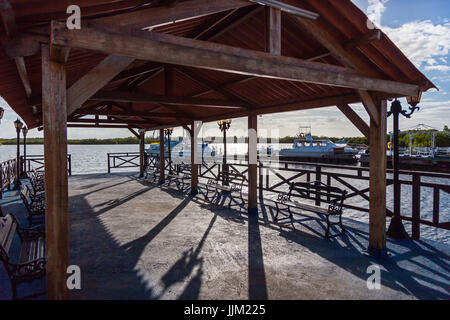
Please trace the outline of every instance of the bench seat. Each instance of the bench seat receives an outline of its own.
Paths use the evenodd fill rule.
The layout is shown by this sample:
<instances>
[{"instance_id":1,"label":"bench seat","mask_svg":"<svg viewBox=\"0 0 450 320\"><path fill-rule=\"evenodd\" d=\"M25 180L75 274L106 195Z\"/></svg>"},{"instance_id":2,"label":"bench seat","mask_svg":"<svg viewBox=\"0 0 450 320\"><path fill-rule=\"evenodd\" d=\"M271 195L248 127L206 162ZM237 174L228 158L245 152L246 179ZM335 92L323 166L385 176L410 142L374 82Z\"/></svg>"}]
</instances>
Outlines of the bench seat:
<instances>
[{"instance_id":1,"label":"bench seat","mask_svg":"<svg viewBox=\"0 0 450 320\"><path fill-rule=\"evenodd\" d=\"M14 215L8 214L0 219L0 260L2 261L11 282L12 294L13 299L17 299L17 287L20 283L27 282L31 282L34 280L40 279L45 276L46 272L45 225L40 225L30 228L22 228L18 222ZM20 250L17 259L11 258L10 248L15 235L18 235L20 240Z\"/></svg>"},{"instance_id":2,"label":"bench seat","mask_svg":"<svg viewBox=\"0 0 450 320\"><path fill-rule=\"evenodd\" d=\"M331 226L338 225L341 229L340 233L334 234L333 237L343 234L346 232L342 222L343 203L348 191L332 186L326 185L319 181L314 181L312 182L296 182L290 183L289 192L287 193L280 193L277 200L275 201L277 212L274 219L277 223L280 212L286 208L289 213L289 218L293 219L291 208L312 212L326 217L327 227L325 237L329 239ZM331 201L328 208L310 204L297 200L302 198L310 200L317 199L321 199L322 195ZM330 222L330 216L338 216L338 222ZM281 208L283 205L285 208Z\"/></svg>"}]
</instances>

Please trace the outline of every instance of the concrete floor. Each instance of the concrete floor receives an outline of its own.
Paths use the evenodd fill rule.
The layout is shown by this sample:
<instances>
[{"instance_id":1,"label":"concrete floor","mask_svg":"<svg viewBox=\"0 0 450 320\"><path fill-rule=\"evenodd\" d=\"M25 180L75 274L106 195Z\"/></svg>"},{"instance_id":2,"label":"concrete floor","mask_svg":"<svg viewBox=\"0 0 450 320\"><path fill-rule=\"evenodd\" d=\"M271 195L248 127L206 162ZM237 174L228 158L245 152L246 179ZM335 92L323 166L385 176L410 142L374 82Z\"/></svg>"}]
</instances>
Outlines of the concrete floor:
<instances>
[{"instance_id":1,"label":"concrete floor","mask_svg":"<svg viewBox=\"0 0 450 320\"><path fill-rule=\"evenodd\" d=\"M70 262L81 267L82 289L70 291L72 299L450 299L450 248L436 242L424 241L388 242L391 256L383 261L363 255L368 243L368 225L344 218L344 223L348 228L348 235L328 240L323 238L325 224L319 216L296 214L294 223L274 224L273 219L274 210L271 202L263 203L258 217L247 217L245 208L234 206L230 209L220 205L212 205L205 202L202 196L189 197L172 188L160 187L139 180L135 174L74 176L70 178ZM372 263L381 266L381 290L369 290L365 282L369 276L366 271ZM24 209L11 192L2 203L3 211L21 214ZM0 271L0 298L9 298L9 285L3 267Z\"/></svg>"}]
</instances>

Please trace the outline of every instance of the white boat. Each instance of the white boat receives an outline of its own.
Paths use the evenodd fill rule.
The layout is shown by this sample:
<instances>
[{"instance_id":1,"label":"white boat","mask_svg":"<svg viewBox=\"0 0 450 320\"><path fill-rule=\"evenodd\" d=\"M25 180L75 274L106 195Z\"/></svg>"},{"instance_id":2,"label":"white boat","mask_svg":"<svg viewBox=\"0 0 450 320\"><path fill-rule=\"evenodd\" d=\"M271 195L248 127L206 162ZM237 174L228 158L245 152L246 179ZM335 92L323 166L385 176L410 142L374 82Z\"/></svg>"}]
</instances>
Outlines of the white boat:
<instances>
[{"instance_id":1,"label":"white boat","mask_svg":"<svg viewBox=\"0 0 450 320\"><path fill-rule=\"evenodd\" d=\"M295 139L292 148L280 150L279 155L280 159L287 160L293 160L329 162L348 163L353 163L357 161L356 156L359 150L350 147L338 146L329 140L313 140L311 133L300 134L298 139Z\"/></svg>"},{"instance_id":2,"label":"white boat","mask_svg":"<svg viewBox=\"0 0 450 320\"><path fill-rule=\"evenodd\" d=\"M175 141L171 140L171 148L170 152L171 154L171 158L174 163L189 163L191 160L191 144L189 139L184 139ZM222 157L218 154L215 146L210 147L210 142L200 142L197 146L198 160L204 162L214 161ZM152 143L146 151L150 156L159 157L160 148L158 143ZM169 155L168 144L167 139L165 139L165 156L167 159Z\"/></svg>"}]
</instances>

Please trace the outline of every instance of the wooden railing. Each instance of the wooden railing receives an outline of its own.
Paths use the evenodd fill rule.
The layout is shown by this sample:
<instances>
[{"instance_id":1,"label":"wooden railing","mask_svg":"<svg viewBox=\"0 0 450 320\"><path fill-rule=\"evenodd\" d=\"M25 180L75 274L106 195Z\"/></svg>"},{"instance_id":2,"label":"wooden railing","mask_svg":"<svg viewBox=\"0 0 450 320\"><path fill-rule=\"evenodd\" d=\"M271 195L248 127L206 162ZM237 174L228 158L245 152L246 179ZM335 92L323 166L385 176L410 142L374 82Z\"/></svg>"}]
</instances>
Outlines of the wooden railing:
<instances>
[{"instance_id":1,"label":"wooden railing","mask_svg":"<svg viewBox=\"0 0 450 320\"><path fill-rule=\"evenodd\" d=\"M43 171L44 169L44 159L45 161L44 155L27 155L25 162L23 156L20 157L21 161L22 168L22 172L29 172L34 169L38 171ZM71 176L72 174L72 163L71 154L67 154L67 161L68 175Z\"/></svg>"},{"instance_id":2,"label":"wooden railing","mask_svg":"<svg viewBox=\"0 0 450 320\"><path fill-rule=\"evenodd\" d=\"M0 163L0 199L2 199L3 190L7 189L10 190L11 186L12 183L16 180L17 176L17 159L13 159Z\"/></svg>"},{"instance_id":3,"label":"wooden railing","mask_svg":"<svg viewBox=\"0 0 450 320\"><path fill-rule=\"evenodd\" d=\"M286 192L291 182L296 181L321 181L326 184L339 187L348 191L344 207L348 209L367 214L369 210L369 169L364 167L284 161L273 161L265 159L258 161L258 190L260 198L275 199L279 193ZM411 224L411 235L413 239L420 239L420 226L428 226L445 230L450 230L448 206L450 202L450 174L418 171L412 171L400 170L400 181L402 190L401 203L407 204L401 213L401 218ZM223 167L221 163L204 163L199 168L199 178L204 179L212 178L217 179ZM247 160L227 159L229 170L234 170L243 174L247 174L248 168ZM318 205L330 202L330 195L324 196L317 195L309 199ZM393 201L392 192L387 192L387 216L392 216ZM392 171L390 168L387 172L387 186L393 185ZM424 206L421 202L421 196L428 193L429 207ZM149 163L156 163L157 159L149 159ZM425 215L431 218L424 218Z\"/></svg>"}]
</instances>

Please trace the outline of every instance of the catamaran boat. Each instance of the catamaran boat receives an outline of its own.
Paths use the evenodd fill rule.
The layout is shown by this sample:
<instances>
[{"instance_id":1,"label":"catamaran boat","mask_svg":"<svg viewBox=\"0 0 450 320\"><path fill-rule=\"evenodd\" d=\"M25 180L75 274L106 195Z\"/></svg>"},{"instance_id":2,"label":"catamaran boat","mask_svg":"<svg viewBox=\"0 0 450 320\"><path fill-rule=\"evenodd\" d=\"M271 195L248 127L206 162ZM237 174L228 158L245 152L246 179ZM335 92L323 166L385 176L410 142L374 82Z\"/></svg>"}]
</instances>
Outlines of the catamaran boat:
<instances>
[{"instance_id":1,"label":"catamaran boat","mask_svg":"<svg viewBox=\"0 0 450 320\"><path fill-rule=\"evenodd\" d=\"M146 151L146 152L149 156L158 157L159 157L160 153L160 146L158 142L153 142L155 143L151 143L149 147ZM169 153L168 143L168 139L166 137L164 140L164 153L166 158L168 157ZM180 140L171 140L170 143L171 150L172 149L182 141Z\"/></svg>"},{"instance_id":2,"label":"catamaran boat","mask_svg":"<svg viewBox=\"0 0 450 320\"><path fill-rule=\"evenodd\" d=\"M191 145L189 139L184 139L180 140L171 140L171 158L174 163L190 163L191 159ZM197 149L198 157L199 161L213 161L222 156L218 155L218 154L215 146L210 146L210 142L201 142L197 144ZM158 142L152 143L146 151L149 155L155 157L159 157L160 151L160 147ZM166 138L164 147L165 157L168 158L169 154L168 142Z\"/></svg>"},{"instance_id":3,"label":"catamaran boat","mask_svg":"<svg viewBox=\"0 0 450 320\"><path fill-rule=\"evenodd\" d=\"M336 146L337 145L329 140L313 140L311 133L304 134L300 133L298 139L294 140L293 147L288 149L280 149L279 156L281 160L288 160L314 162L319 162L348 163L354 163L357 161L356 156L358 150L353 148Z\"/></svg>"},{"instance_id":4,"label":"catamaran boat","mask_svg":"<svg viewBox=\"0 0 450 320\"><path fill-rule=\"evenodd\" d=\"M197 153L198 161L205 162L213 162L217 160L223 157L217 152L217 148L215 146L211 146L211 142L203 142L205 141L197 143ZM184 139L183 141L173 148L172 152L171 150L172 160L176 163L190 163L191 159L191 144L190 139Z\"/></svg>"}]
</instances>

